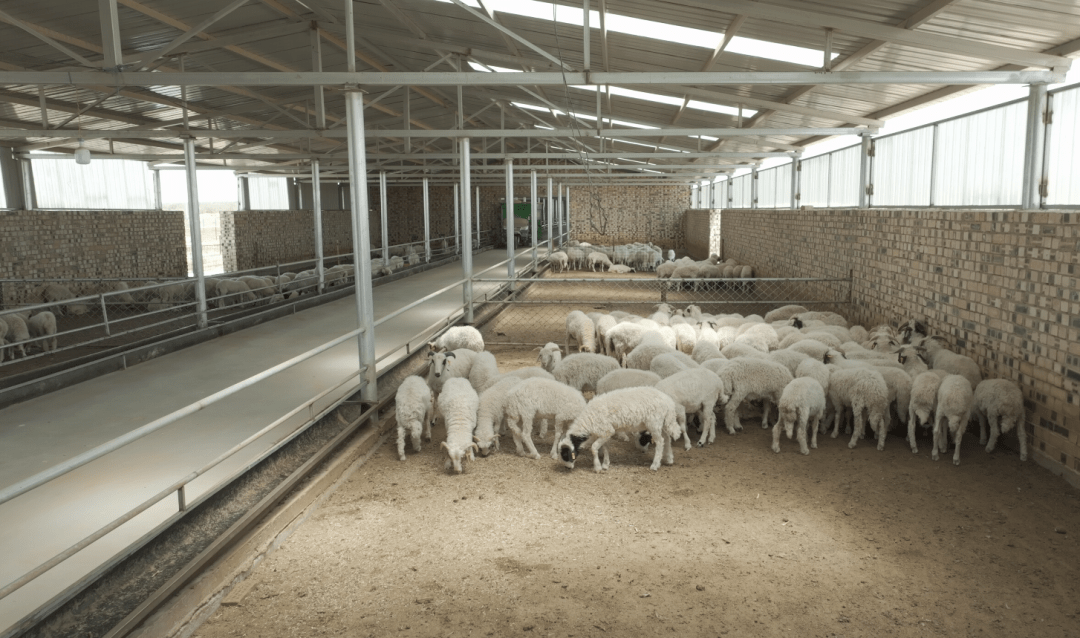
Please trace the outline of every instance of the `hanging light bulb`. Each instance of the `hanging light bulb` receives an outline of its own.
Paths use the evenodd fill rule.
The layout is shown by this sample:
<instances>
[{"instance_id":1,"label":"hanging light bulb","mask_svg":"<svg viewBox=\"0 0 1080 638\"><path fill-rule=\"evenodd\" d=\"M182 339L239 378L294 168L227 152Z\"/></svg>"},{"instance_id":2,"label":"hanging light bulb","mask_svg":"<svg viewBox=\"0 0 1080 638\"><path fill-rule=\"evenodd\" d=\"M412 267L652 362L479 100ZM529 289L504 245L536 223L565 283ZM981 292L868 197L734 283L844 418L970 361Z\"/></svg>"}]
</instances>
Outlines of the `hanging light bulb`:
<instances>
[{"instance_id":1,"label":"hanging light bulb","mask_svg":"<svg viewBox=\"0 0 1080 638\"><path fill-rule=\"evenodd\" d=\"M82 139L80 139L78 148L75 150L74 154L77 164L85 165L91 163L91 154L89 149L85 147Z\"/></svg>"}]
</instances>

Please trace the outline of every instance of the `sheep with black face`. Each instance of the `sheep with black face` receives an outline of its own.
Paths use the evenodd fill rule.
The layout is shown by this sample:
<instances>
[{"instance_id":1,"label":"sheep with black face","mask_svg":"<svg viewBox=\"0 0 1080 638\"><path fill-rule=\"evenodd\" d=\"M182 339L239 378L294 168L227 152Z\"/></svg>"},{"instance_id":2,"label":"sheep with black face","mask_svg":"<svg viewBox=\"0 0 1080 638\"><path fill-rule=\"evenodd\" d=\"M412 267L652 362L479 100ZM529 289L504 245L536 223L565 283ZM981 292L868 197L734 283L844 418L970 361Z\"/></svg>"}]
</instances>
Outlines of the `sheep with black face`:
<instances>
[{"instance_id":1,"label":"sheep with black face","mask_svg":"<svg viewBox=\"0 0 1080 638\"><path fill-rule=\"evenodd\" d=\"M651 386L617 390L598 396L591 401L572 423L558 445L558 456L566 467L573 469L577 457L583 445L590 440L594 470L598 473L610 467L610 455L607 445L608 440L618 432L639 433L638 444L642 447L650 442L655 443L654 457L650 469L654 471L658 470L662 461L670 466L674 462L672 450L673 441L684 434L677 420L677 409L673 400L663 392Z\"/></svg>"}]
</instances>

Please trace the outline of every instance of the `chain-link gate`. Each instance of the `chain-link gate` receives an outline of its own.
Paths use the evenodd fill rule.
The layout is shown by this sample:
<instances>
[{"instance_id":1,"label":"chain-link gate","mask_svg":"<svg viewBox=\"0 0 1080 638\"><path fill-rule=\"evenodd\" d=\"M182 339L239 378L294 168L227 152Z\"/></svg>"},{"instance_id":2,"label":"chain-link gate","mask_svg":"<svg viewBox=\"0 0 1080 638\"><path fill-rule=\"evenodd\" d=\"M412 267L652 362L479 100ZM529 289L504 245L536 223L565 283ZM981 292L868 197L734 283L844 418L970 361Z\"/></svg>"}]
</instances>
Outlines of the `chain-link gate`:
<instances>
[{"instance_id":1,"label":"chain-link gate","mask_svg":"<svg viewBox=\"0 0 1080 638\"><path fill-rule=\"evenodd\" d=\"M765 315L770 310L787 304L799 304L810 310L828 310L848 315L852 278L835 279L783 278L668 280L649 275L614 278L610 276L582 277L582 273L555 274L548 270L537 279L518 279L514 289L478 308L494 314L480 329L487 344L542 346L548 342L565 343L565 318L573 310L609 313L616 310L648 317L661 302L680 309L692 304L709 314ZM506 279L479 279L476 283L507 284Z\"/></svg>"}]
</instances>

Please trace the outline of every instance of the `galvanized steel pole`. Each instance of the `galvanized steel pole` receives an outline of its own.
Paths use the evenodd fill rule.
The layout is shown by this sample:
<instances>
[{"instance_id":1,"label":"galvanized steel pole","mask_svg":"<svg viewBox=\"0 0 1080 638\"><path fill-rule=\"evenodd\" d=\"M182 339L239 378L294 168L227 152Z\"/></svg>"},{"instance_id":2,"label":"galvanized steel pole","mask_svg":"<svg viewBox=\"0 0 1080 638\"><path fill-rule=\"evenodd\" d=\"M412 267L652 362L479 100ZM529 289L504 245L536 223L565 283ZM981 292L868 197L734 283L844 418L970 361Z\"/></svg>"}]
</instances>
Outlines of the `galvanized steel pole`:
<instances>
[{"instance_id":1,"label":"galvanized steel pole","mask_svg":"<svg viewBox=\"0 0 1080 638\"><path fill-rule=\"evenodd\" d=\"M534 270L537 266L537 231L538 199L537 173L534 169L531 173L531 187L530 210L530 230L532 245L532 260Z\"/></svg>"},{"instance_id":2,"label":"galvanized steel pole","mask_svg":"<svg viewBox=\"0 0 1080 638\"><path fill-rule=\"evenodd\" d=\"M460 226L461 222L460 211L460 184L454 184L453 188L454 210L454 223L455 253L460 254L461 250L461 235Z\"/></svg>"},{"instance_id":3,"label":"galvanized steel pole","mask_svg":"<svg viewBox=\"0 0 1080 638\"><path fill-rule=\"evenodd\" d=\"M465 323L473 324L472 259L472 245L470 203L470 155L469 137L459 139L461 156L460 163L462 191L462 235L463 241L462 258L463 279L463 303L465 307Z\"/></svg>"},{"instance_id":4,"label":"galvanized steel pole","mask_svg":"<svg viewBox=\"0 0 1080 638\"><path fill-rule=\"evenodd\" d=\"M430 211L429 188L429 181L426 176L423 180L423 201L424 231L425 263L430 262L431 258L430 233Z\"/></svg>"},{"instance_id":5,"label":"galvanized steel pole","mask_svg":"<svg viewBox=\"0 0 1080 638\"><path fill-rule=\"evenodd\" d=\"M795 210L799 208L800 190L801 164L801 157L796 153L792 158L791 181L790 189L791 195L791 209Z\"/></svg>"},{"instance_id":6,"label":"galvanized steel pole","mask_svg":"<svg viewBox=\"0 0 1080 638\"><path fill-rule=\"evenodd\" d=\"M380 171L379 178L380 202L381 240L384 266L389 266L390 262L390 249L388 235L388 217L387 190L386 171Z\"/></svg>"},{"instance_id":7,"label":"galvanized steel pole","mask_svg":"<svg viewBox=\"0 0 1080 638\"><path fill-rule=\"evenodd\" d=\"M352 234L358 327L364 331L358 337L359 361L363 374L362 401L377 401L373 305L371 275L368 189L366 185L366 156L362 93L354 91L346 93L347 130L350 134L348 147L352 220Z\"/></svg>"},{"instance_id":8,"label":"galvanized steel pole","mask_svg":"<svg viewBox=\"0 0 1080 638\"><path fill-rule=\"evenodd\" d=\"M554 209L553 186L553 179L549 176L547 182L547 207L546 205L549 252L549 256L555 250L554 238L555 234L554 223Z\"/></svg>"},{"instance_id":9,"label":"galvanized steel pole","mask_svg":"<svg viewBox=\"0 0 1080 638\"><path fill-rule=\"evenodd\" d=\"M1040 207L1040 187L1043 176L1043 164L1045 137L1045 115L1047 100L1047 84L1032 84L1029 89L1025 138L1024 166L1022 196L1022 204L1024 209L1036 209Z\"/></svg>"},{"instance_id":10,"label":"galvanized steel pole","mask_svg":"<svg viewBox=\"0 0 1080 638\"><path fill-rule=\"evenodd\" d=\"M476 189L475 213L476 217L476 248L478 249L481 244L481 218L480 197L481 189L478 185Z\"/></svg>"},{"instance_id":11,"label":"galvanized steel pole","mask_svg":"<svg viewBox=\"0 0 1080 638\"><path fill-rule=\"evenodd\" d=\"M515 280L516 271L515 264L515 244L514 240L516 227L514 211L513 159L505 159L506 185L505 224L506 228L505 233L507 245L507 279ZM514 290L514 284L510 283L510 289Z\"/></svg>"},{"instance_id":12,"label":"galvanized steel pole","mask_svg":"<svg viewBox=\"0 0 1080 638\"><path fill-rule=\"evenodd\" d=\"M758 169L756 166L751 169L751 208L755 209L758 208Z\"/></svg>"},{"instance_id":13,"label":"galvanized steel pole","mask_svg":"<svg viewBox=\"0 0 1080 638\"><path fill-rule=\"evenodd\" d=\"M859 195L858 205L860 209L867 209L870 205L870 156L872 140L869 135L861 135L860 166Z\"/></svg>"},{"instance_id":14,"label":"galvanized steel pole","mask_svg":"<svg viewBox=\"0 0 1080 638\"><path fill-rule=\"evenodd\" d=\"M197 318L197 324L200 329L208 327L206 294L203 267L201 236L200 209L197 182L197 172L194 154L194 139L189 137L184 139L184 148L187 185L188 213L191 242L192 270L196 280L195 291Z\"/></svg>"},{"instance_id":15,"label":"galvanized steel pole","mask_svg":"<svg viewBox=\"0 0 1080 638\"><path fill-rule=\"evenodd\" d=\"M323 291L325 282L323 237L322 228L321 190L320 175L320 164L318 159L314 159L311 166L312 174L312 202L314 221L314 238L318 278L318 289L320 293ZM354 259L358 258L359 252L354 251Z\"/></svg>"}]
</instances>

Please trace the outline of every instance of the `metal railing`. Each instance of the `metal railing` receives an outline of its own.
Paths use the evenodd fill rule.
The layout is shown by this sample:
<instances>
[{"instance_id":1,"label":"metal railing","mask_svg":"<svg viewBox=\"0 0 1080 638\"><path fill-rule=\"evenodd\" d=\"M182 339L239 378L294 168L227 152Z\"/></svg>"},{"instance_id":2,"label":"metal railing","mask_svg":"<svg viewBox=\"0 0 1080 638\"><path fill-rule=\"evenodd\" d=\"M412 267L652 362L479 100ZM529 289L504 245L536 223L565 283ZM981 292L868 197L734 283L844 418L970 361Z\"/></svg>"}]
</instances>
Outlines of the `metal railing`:
<instances>
[{"instance_id":1,"label":"metal railing","mask_svg":"<svg viewBox=\"0 0 1080 638\"><path fill-rule=\"evenodd\" d=\"M362 378L366 368L360 367L329 388L325 389L199 468L186 475L41 564L0 588L0 598L5 597L63 562L156 504L175 494L179 508L159 530L170 524L298 435L347 398L356 388L352 389L318 414L314 413L314 404L358 377ZM12 500L185 418L237 393L360 335L364 329L358 328L159 418L50 468L0 490L0 505ZM289 419L307 409L308 419L296 428L283 435L255 459L202 494L197 502L187 502L186 486L196 479L255 442ZM376 362L383 361L404 348L407 354L411 352L410 343L419 338L426 339L451 325L474 300L468 300L451 310L447 317L429 326L379 357ZM464 277L382 317L372 324L377 327L479 276L505 265L510 260L505 260L469 277ZM531 260L525 270L536 269L537 262Z\"/></svg>"}]
</instances>

